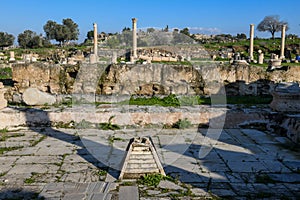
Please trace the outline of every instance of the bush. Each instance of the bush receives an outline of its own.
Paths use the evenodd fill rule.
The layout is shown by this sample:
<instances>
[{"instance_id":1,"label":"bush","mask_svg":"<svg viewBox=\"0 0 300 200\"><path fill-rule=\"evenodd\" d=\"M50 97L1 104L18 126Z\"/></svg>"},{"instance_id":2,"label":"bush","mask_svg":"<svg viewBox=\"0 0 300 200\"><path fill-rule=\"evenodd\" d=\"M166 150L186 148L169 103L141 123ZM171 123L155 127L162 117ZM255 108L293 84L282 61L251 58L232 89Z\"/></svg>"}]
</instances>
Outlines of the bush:
<instances>
[{"instance_id":1,"label":"bush","mask_svg":"<svg viewBox=\"0 0 300 200\"><path fill-rule=\"evenodd\" d=\"M181 120L183 119L179 119L176 123L173 124L172 128L183 129L188 128L192 126L191 122L186 118L185 119Z\"/></svg>"}]
</instances>

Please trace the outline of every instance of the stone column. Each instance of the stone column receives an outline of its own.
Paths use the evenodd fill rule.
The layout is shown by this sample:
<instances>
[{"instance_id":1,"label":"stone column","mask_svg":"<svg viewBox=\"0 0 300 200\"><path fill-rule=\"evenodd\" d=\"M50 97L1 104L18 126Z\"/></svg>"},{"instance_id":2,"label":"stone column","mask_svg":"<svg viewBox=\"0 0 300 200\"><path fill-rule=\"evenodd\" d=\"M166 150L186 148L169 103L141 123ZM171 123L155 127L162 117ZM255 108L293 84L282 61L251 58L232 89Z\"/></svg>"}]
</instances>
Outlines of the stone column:
<instances>
[{"instance_id":1,"label":"stone column","mask_svg":"<svg viewBox=\"0 0 300 200\"><path fill-rule=\"evenodd\" d=\"M15 55L14 51L10 51L10 55L9 62L14 62L15 60Z\"/></svg>"},{"instance_id":2,"label":"stone column","mask_svg":"<svg viewBox=\"0 0 300 200\"><path fill-rule=\"evenodd\" d=\"M253 53L254 39L254 24L250 24L250 43L249 56L251 61L254 60Z\"/></svg>"},{"instance_id":3,"label":"stone column","mask_svg":"<svg viewBox=\"0 0 300 200\"><path fill-rule=\"evenodd\" d=\"M258 60L258 64L263 64L264 60L264 53L263 55L262 50L258 50L259 55Z\"/></svg>"},{"instance_id":4,"label":"stone column","mask_svg":"<svg viewBox=\"0 0 300 200\"><path fill-rule=\"evenodd\" d=\"M284 59L285 58L284 54L285 44L285 39L286 25L284 25L282 26L281 39L281 49L280 53L281 51L280 55L280 59Z\"/></svg>"},{"instance_id":5,"label":"stone column","mask_svg":"<svg viewBox=\"0 0 300 200\"><path fill-rule=\"evenodd\" d=\"M137 20L136 18L132 18L132 26L133 42L132 53L131 57L131 61L135 61L137 57Z\"/></svg>"},{"instance_id":6,"label":"stone column","mask_svg":"<svg viewBox=\"0 0 300 200\"><path fill-rule=\"evenodd\" d=\"M97 28L97 24L95 23L93 24L94 32L94 53L97 58L98 50L98 39Z\"/></svg>"}]
</instances>

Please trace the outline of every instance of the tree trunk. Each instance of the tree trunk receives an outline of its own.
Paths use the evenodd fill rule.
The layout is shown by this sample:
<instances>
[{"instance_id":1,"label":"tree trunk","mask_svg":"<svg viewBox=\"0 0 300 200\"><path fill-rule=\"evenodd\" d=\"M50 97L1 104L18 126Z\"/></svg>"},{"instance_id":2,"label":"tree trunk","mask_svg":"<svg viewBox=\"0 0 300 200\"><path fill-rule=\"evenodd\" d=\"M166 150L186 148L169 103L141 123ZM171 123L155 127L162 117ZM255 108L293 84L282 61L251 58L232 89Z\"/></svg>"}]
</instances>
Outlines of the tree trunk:
<instances>
[{"instance_id":1,"label":"tree trunk","mask_svg":"<svg viewBox=\"0 0 300 200\"><path fill-rule=\"evenodd\" d=\"M275 32L271 32L272 36L273 41L275 38Z\"/></svg>"}]
</instances>

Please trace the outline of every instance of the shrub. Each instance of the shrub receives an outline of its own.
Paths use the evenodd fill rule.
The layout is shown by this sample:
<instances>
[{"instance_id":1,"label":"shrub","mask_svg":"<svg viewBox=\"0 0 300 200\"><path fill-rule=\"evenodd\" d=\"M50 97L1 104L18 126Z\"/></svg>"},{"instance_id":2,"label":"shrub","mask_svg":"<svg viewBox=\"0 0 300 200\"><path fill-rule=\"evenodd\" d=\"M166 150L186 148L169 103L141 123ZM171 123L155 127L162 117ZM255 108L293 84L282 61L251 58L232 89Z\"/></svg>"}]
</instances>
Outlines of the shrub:
<instances>
[{"instance_id":1,"label":"shrub","mask_svg":"<svg viewBox=\"0 0 300 200\"><path fill-rule=\"evenodd\" d=\"M176 122L173 124L172 128L183 129L188 128L192 126L191 122L186 118L185 119L181 120L183 119L180 119Z\"/></svg>"}]
</instances>

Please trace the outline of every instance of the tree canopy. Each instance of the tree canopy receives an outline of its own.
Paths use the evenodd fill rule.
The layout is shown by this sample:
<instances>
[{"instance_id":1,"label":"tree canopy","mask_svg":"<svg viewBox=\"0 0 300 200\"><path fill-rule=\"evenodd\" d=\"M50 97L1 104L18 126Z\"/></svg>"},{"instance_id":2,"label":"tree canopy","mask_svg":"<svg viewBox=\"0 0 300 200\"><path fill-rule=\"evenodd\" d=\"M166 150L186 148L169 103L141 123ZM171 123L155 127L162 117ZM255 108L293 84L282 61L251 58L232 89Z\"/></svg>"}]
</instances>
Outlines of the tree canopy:
<instances>
[{"instance_id":1,"label":"tree canopy","mask_svg":"<svg viewBox=\"0 0 300 200\"><path fill-rule=\"evenodd\" d=\"M18 42L20 46L20 47L25 48L38 48L50 45L50 42L45 38L41 35L37 35L37 33L30 30L25 30L24 32L19 34L18 37Z\"/></svg>"},{"instance_id":2,"label":"tree canopy","mask_svg":"<svg viewBox=\"0 0 300 200\"><path fill-rule=\"evenodd\" d=\"M63 19L62 24L59 24L51 20L47 21L47 23L43 27L46 34L46 37L50 40L55 40L61 44L62 45L72 40L78 40L79 32L78 26L72 19L68 18L67 19Z\"/></svg>"},{"instance_id":3,"label":"tree canopy","mask_svg":"<svg viewBox=\"0 0 300 200\"><path fill-rule=\"evenodd\" d=\"M0 48L7 47L13 45L13 43L15 39L15 37L11 34L9 34L5 32L0 32Z\"/></svg>"},{"instance_id":4,"label":"tree canopy","mask_svg":"<svg viewBox=\"0 0 300 200\"><path fill-rule=\"evenodd\" d=\"M257 29L259 31L266 32L270 32L272 35L272 39L276 38L274 37L275 33L281 31L283 25L286 25L286 30L288 30L288 23L284 21L280 21L280 17L277 15L270 15L272 16L267 16L258 24Z\"/></svg>"}]
</instances>

